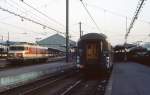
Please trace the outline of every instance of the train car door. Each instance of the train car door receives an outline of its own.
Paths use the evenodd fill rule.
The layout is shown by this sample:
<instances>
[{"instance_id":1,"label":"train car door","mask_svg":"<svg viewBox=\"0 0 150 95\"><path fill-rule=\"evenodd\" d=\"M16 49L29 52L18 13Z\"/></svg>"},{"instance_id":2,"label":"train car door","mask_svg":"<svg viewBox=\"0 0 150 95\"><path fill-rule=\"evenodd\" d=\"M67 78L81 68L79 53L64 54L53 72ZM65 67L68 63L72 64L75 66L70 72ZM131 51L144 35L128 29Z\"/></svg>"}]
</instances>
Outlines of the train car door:
<instances>
[{"instance_id":1,"label":"train car door","mask_svg":"<svg viewBox=\"0 0 150 95\"><path fill-rule=\"evenodd\" d=\"M88 42L86 45L86 59L87 63L97 63L99 56L98 52L99 53L98 47L98 43L96 42Z\"/></svg>"}]
</instances>

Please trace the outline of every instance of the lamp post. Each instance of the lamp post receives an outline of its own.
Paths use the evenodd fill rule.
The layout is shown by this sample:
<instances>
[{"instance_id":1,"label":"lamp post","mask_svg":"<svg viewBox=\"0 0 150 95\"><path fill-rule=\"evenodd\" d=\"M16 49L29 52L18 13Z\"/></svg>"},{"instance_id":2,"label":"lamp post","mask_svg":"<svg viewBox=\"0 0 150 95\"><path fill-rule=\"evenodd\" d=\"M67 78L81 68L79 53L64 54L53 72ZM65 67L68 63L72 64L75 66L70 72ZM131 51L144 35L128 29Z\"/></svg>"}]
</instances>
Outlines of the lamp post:
<instances>
[{"instance_id":1,"label":"lamp post","mask_svg":"<svg viewBox=\"0 0 150 95\"><path fill-rule=\"evenodd\" d=\"M7 44L7 56L8 58L9 50L9 44L10 46L9 37L9 33L8 31L8 35Z\"/></svg>"}]
</instances>

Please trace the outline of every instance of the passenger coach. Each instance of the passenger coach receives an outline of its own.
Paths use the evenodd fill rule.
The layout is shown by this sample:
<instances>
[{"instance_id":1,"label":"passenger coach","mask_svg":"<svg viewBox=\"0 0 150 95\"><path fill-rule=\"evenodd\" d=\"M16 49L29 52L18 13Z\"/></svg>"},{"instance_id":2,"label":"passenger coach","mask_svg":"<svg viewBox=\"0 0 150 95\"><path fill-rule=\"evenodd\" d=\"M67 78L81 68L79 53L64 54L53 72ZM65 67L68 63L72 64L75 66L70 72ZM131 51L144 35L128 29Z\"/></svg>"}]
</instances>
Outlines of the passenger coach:
<instances>
[{"instance_id":1,"label":"passenger coach","mask_svg":"<svg viewBox=\"0 0 150 95\"><path fill-rule=\"evenodd\" d=\"M111 46L106 39L106 36L104 34L92 33L88 33L90 34L83 35L78 42L78 52L77 61L77 65L82 71L89 72L98 72L110 70L112 66L112 48Z\"/></svg>"}]
</instances>

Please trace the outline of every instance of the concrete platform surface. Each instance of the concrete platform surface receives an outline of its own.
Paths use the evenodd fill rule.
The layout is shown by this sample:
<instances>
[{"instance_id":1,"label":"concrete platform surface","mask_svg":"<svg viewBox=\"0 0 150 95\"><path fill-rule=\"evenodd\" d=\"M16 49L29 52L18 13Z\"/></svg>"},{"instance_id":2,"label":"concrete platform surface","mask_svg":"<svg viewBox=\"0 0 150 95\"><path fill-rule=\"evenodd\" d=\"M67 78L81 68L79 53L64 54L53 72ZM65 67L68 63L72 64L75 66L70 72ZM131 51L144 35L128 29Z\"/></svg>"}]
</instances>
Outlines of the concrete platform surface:
<instances>
[{"instance_id":1,"label":"concrete platform surface","mask_svg":"<svg viewBox=\"0 0 150 95\"><path fill-rule=\"evenodd\" d=\"M110 92L112 92L108 94L111 95L150 95L150 67L145 66L141 64L130 62L126 62L128 63L118 63L114 65L114 68L112 73L112 77L110 79L110 83L108 83L113 85L112 86L110 90L110 84L109 87L108 85L109 89L106 89Z\"/></svg>"},{"instance_id":2,"label":"concrete platform surface","mask_svg":"<svg viewBox=\"0 0 150 95\"><path fill-rule=\"evenodd\" d=\"M43 76L48 74L52 74L58 72L62 72L63 70L71 68L75 66L75 64L71 63L67 63L63 61L59 61L57 62L53 62L49 64L41 64L30 66L23 67L11 69L7 69L7 70L0 71L0 92L4 91L4 90L12 88L17 86L22 85L29 82L37 79Z\"/></svg>"}]
</instances>

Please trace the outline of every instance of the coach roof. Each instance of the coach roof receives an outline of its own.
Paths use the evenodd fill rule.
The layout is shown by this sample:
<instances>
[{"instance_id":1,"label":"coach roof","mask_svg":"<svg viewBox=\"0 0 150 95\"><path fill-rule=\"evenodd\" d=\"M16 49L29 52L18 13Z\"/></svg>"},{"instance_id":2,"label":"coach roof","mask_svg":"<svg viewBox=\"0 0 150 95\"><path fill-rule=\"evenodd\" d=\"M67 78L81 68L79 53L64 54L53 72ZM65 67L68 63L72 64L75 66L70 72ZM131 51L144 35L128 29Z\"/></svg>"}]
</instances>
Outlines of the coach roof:
<instances>
[{"instance_id":1,"label":"coach roof","mask_svg":"<svg viewBox=\"0 0 150 95\"><path fill-rule=\"evenodd\" d=\"M105 40L107 38L104 34L100 33L102 34L94 33L90 33L83 35L80 39L80 40L93 39Z\"/></svg>"}]
</instances>

